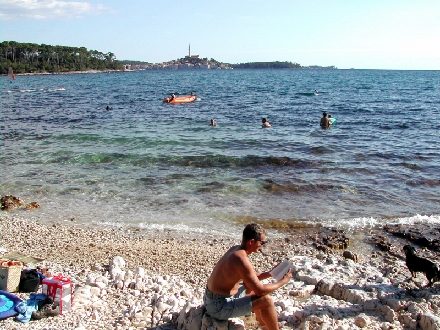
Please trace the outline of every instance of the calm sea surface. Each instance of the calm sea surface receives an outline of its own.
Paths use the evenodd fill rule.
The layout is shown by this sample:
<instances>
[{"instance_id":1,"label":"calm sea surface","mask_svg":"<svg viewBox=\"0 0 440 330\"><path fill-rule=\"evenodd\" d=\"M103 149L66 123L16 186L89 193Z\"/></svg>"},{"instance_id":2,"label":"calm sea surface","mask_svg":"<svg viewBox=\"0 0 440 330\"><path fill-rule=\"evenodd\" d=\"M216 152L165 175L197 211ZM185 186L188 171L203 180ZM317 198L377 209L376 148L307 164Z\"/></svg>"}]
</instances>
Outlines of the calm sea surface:
<instances>
[{"instance_id":1,"label":"calm sea surface","mask_svg":"<svg viewBox=\"0 0 440 330\"><path fill-rule=\"evenodd\" d=\"M19 76L11 84L6 76L2 78L0 194L14 194L27 202L38 201L42 208L32 211L17 210L11 214L46 221L68 221L72 218L91 225L133 226L205 232L225 232L253 220L295 223L305 222L356 228L378 224L417 221L440 223L440 71L311 70L195 70L191 71L142 71L125 73ZM177 105L163 104L161 100L171 93L188 94L193 90L199 98L194 103ZM324 110L337 119L337 123L328 130L321 129L318 124ZM273 127L261 129L261 117L266 117ZM209 127L210 118L217 120L218 127Z\"/></svg>"}]
</instances>

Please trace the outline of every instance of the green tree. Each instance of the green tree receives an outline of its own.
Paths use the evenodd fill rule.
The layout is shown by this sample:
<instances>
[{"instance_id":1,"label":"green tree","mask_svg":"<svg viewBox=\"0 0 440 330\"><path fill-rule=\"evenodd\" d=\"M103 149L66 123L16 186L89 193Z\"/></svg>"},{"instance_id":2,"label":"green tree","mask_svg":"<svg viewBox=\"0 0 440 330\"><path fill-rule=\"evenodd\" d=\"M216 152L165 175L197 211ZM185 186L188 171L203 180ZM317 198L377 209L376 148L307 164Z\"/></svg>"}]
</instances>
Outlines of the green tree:
<instances>
[{"instance_id":1,"label":"green tree","mask_svg":"<svg viewBox=\"0 0 440 330\"><path fill-rule=\"evenodd\" d=\"M124 69L111 51L106 54L96 51L89 51L84 47L57 46L42 44L40 45L32 43L20 43L13 41L4 41L0 43L0 74L7 74L9 67L13 68L15 72L19 73L30 72L60 72L88 70Z\"/></svg>"}]
</instances>

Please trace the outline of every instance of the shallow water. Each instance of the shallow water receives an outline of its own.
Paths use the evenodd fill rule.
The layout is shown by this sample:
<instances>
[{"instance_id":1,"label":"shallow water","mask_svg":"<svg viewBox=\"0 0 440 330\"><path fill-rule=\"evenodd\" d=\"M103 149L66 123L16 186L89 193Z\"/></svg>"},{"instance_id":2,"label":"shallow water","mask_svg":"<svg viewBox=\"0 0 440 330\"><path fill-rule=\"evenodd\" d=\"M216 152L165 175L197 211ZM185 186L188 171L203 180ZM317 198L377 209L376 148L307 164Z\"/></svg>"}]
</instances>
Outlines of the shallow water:
<instances>
[{"instance_id":1,"label":"shallow water","mask_svg":"<svg viewBox=\"0 0 440 330\"><path fill-rule=\"evenodd\" d=\"M18 76L12 84L4 76L2 90L2 140L0 193L17 195L28 201L37 201L43 206L35 211L17 211L16 215L30 216L46 221L61 221L75 218L81 223L185 230L199 232L226 232L249 221L261 221L279 228L307 223L359 228L391 222L440 222L440 155L439 147L440 71L312 70L195 70L191 71L143 71L123 73L31 76ZM188 95L193 90L199 99L192 104L163 104L161 100L171 93ZM318 126L323 110L331 114L338 122L327 131ZM273 127L266 129L261 128L261 117L266 117ZM217 121L218 127L209 127L211 117Z\"/></svg>"}]
</instances>

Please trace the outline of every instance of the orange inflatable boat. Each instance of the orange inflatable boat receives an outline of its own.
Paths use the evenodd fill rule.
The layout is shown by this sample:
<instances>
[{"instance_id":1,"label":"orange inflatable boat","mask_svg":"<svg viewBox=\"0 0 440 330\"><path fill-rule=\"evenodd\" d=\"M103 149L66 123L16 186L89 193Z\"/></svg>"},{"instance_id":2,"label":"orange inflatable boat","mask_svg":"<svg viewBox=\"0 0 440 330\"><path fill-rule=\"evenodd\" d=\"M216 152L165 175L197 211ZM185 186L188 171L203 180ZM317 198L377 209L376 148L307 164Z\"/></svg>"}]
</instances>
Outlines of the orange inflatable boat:
<instances>
[{"instance_id":1,"label":"orange inflatable boat","mask_svg":"<svg viewBox=\"0 0 440 330\"><path fill-rule=\"evenodd\" d=\"M178 104L179 103L190 103L195 101L196 97L195 95L189 95L187 96L177 96L172 99L171 97L168 97L163 100L164 103Z\"/></svg>"}]
</instances>

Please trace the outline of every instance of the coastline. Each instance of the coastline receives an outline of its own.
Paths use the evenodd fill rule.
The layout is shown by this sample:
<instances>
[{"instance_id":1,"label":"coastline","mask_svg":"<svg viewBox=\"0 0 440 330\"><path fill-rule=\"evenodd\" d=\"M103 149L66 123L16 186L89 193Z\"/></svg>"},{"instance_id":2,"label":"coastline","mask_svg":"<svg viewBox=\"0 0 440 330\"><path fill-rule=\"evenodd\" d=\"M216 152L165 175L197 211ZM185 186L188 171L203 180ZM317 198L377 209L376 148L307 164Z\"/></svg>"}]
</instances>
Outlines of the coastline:
<instances>
[{"instance_id":1,"label":"coastline","mask_svg":"<svg viewBox=\"0 0 440 330\"><path fill-rule=\"evenodd\" d=\"M203 236L196 233L184 233L153 230L102 228L88 229L73 223L49 224L40 223L29 218L18 220L5 212L0 217L1 253L16 252L45 259L41 264L54 274L61 273L73 280L77 292L88 287L98 287L91 278L106 277L109 284L89 303L80 304L74 300L74 309L67 314L23 324L19 328L46 329L150 329L152 321L146 321L147 315L139 311L133 316L129 312L144 303L143 311L149 310L153 295L166 299L173 295L178 297L180 303L176 308L175 317L183 308L200 304L206 281L215 263L231 245L238 244L239 240L228 237ZM271 240L264 252L249 256L257 271L269 270L278 262L289 258L294 268L293 281L273 293L279 317L284 329L302 329L306 328L347 329L357 326L372 329L437 329L440 324L440 282L435 283L432 288L425 288L426 277L421 273L412 281L400 248L409 241L397 237L393 242L393 248L386 252L381 251L368 241L372 235L386 237L386 233L379 229L357 234L351 251L361 244L362 255L358 254L356 261L343 257L343 250L330 249L322 251L317 243L324 232L322 228L296 228ZM155 286L138 290L129 287L119 288L107 270L114 256L122 256L126 263L125 268L135 273L138 267L142 267ZM174 330L177 326L171 315L162 314L155 327ZM418 249L418 253L439 264L440 256L434 252ZM11 318L0 321L0 327L7 329L17 328L19 324ZM247 329L256 328L255 318L242 318ZM20 298L28 300L29 294L17 293Z\"/></svg>"},{"instance_id":2,"label":"coastline","mask_svg":"<svg viewBox=\"0 0 440 330\"><path fill-rule=\"evenodd\" d=\"M42 72L22 73L16 73L13 75L18 76L26 76L45 75L57 75L78 74L95 74L102 73L131 72L135 72L132 70L86 70L84 71L78 71L58 72ZM6 77L9 75L5 74L1 75Z\"/></svg>"}]
</instances>

